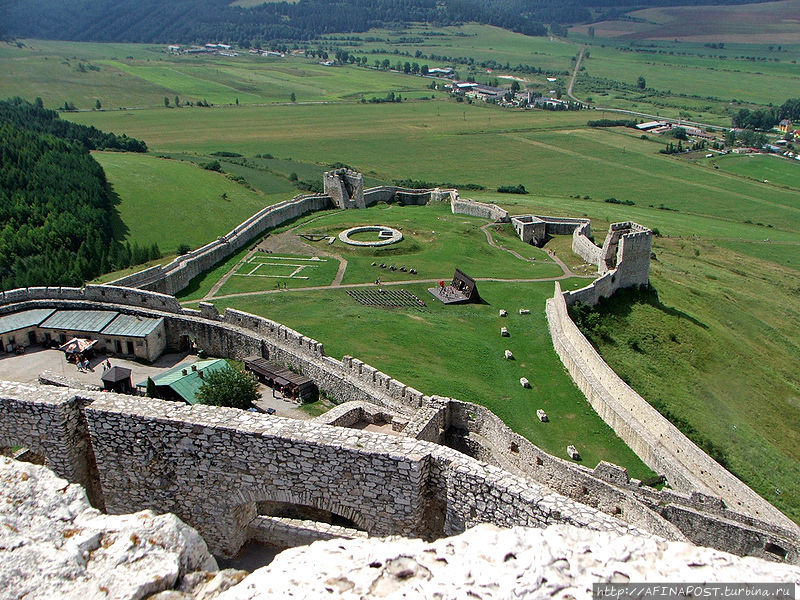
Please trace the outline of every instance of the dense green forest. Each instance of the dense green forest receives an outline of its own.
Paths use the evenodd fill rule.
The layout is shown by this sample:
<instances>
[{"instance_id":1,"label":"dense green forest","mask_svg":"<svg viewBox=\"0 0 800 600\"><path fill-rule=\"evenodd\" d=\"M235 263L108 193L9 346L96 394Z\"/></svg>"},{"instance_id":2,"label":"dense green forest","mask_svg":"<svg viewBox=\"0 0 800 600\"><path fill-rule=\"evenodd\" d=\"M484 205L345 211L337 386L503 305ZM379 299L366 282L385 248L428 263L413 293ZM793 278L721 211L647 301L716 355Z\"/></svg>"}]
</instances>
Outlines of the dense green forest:
<instances>
[{"instance_id":1,"label":"dense green forest","mask_svg":"<svg viewBox=\"0 0 800 600\"><path fill-rule=\"evenodd\" d=\"M231 6L231 0L81 0L73 3L57 0L8 0L0 10L0 27L6 26L5 36L84 41L164 43L223 41L245 47L281 40L307 40L328 33L362 32L373 27L391 27L411 22L428 22L439 26L475 22L497 26L528 35L546 35L545 24L558 25L589 21L604 14L612 15L639 7L679 4L675 0L640 0L622 5L619 0L451 0L300 0L296 3L269 2L250 8ZM680 4L739 4L747 0L682 0Z\"/></svg>"},{"instance_id":2,"label":"dense green forest","mask_svg":"<svg viewBox=\"0 0 800 600\"><path fill-rule=\"evenodd\" d=\"M34 104L17 97L4 101L0 101L0 122L22 127L43 133L50 133L59 138L76 141L91 150L119 150L135 152L147 152L147 146L143 141L112 133L103 132L92 126L79 125L60 119L58 112L44 108L41 99L37 98Z\"/></svg>"},{"instance_id":3,"label":"dense green forest","mask_svg":"<svg viewBox=\"0 0 800 600\"><path fill-rule=\"evenodd\" d=\"M90 156L89 147L117 147L146 148L143 142L72 124L62 125L56 113L19 99L0 102L0 289L39 285L82 285L85 280L107 271L147 260L160 254L157 247L144 249L121 244L115 237L123 235L119 227L114 227L115 197L107 182L102 167Z\"/></svg>"}]
</instances>

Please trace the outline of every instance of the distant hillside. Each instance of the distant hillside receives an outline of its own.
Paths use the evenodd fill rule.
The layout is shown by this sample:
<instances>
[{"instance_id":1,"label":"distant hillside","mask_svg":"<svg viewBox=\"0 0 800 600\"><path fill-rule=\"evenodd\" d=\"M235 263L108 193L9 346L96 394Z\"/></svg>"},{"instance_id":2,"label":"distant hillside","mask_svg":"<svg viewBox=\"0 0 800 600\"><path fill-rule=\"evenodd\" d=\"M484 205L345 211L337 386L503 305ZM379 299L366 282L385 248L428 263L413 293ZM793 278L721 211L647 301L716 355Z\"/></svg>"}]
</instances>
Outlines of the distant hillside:
<instances>
[{"instance_id":1,"label":"distant hillside","mask_svg":"<svg viewBox=\"0 0 800 600\"><path fill-rule=\"evenodd\" d=\"M79 0L68 2L58 0L6 0L0 8L0 33L7 38L22 37L82 41L168 43L221 41L248 47L276 40L306 40L328 33L362 32L373 27L384 27L413 22L428 22L441 25L475 22L497 26L528 35L546 35L546 24L553 24L559 32L562 25L590 21L599 14L616 13L642 7L682 4L740 4L738 0L644 0L620 7L620 0L449 0L301 0L295 3L271 2L246 8L232 5L231 0Z\"/></svg>"}]
</instances>

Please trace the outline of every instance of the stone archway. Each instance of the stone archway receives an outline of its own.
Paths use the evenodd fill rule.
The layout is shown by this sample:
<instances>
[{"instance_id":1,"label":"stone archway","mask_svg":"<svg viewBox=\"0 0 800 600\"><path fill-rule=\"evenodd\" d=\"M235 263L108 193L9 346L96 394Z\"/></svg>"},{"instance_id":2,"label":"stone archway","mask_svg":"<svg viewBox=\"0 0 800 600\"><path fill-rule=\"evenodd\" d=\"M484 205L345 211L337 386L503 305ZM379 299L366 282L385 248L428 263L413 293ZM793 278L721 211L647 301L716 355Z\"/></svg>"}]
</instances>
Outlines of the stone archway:
<instances>
[{"instance_id":1,"label":"stone archway","mask_svg":"<svg viewBox=\"0 0 800 600\"><path fill-rule=\"evenodd\" d=\"M249 538L249 526L259 515L259 505L268 504L274 506L293 507L301 514L312 516L315 512L329 515L333 518L325 523L344 524L352 529L369 533L373 528L373 521L369 520L354 507L339 504L323 493L313 494L306 492L298 493L290 489L280 489L269 486L254 486L241 489L231 496L225 516L218 523L228 531L222 533L224 538L222 546L226 555L234 555Z\"/></svg>"}]
</instances>

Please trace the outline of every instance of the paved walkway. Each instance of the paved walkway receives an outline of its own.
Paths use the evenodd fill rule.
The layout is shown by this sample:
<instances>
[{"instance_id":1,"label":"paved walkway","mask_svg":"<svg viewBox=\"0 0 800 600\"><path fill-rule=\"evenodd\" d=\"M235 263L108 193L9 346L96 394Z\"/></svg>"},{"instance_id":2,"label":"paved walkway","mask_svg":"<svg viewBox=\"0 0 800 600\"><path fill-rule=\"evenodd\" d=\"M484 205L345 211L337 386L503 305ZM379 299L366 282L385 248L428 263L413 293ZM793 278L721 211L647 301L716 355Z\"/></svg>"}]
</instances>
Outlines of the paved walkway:
<instances>
[{"instance_id":1,"label":"paved walkway","mask_svg":"<svg viewBox=\"0 0 800 600\"><path fill-rule=\"evenodd\" d=\"M45 349L35 346L26 349L26 354L20 355L2 354L0 360L0 379L26 383L36 383L40 374L46 370L86 384L102 385L101 378L103 371L102 363L108 358L104 355L93 358L88 371L79 371L75 364L67 362L64 352L54 349ZM197 360L196 355L181 354L165 354L152 364L148 365L118 357L108 357L113 366L119 366L131 369L131 381L133 385L179 364L191 364Z\"/></svg>"}]
</instances>

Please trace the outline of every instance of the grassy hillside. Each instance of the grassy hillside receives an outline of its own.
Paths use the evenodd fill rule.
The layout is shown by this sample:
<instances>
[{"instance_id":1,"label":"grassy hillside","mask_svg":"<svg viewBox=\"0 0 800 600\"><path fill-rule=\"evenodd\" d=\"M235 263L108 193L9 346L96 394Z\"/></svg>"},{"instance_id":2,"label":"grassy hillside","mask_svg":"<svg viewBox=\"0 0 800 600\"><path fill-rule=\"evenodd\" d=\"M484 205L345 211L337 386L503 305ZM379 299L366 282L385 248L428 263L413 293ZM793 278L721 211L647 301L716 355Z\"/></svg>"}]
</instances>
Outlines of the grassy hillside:
<instances>
[{"instance_id":1,"label":"grassy hillside","mask_svg":"<svg viewBox=\"0 0 800 600\"><path fill-rule=\"evenodd\" d=\"M285 199L285 197L272 198L246 188L218 173L202 169L194 164L168 160L146 155L108 152L96 152L92 155L100 163L120 200L118 210L122 222L127 229L127 239L143 245L157 243L163 252L172 253L182 244L198 247L229 231L238 224L268 204Z\"/></svg>"},{"instance_id":2,"label":"grassy hillside","mask_svg":"<svg viewBox=\"0 0 800 600\"><path fill-rule=\"evenodd\" d=\"M732 471L797 522L800 518L800 456L797 449L800 442L800 378L797 367L800 339L796 318L800 310L800 289L795 271L740 254L701 239L687 240L660 239L654 247L658 260L653 263L651 278L659 297L631 301L630 297L615 300L599 311L603 317L590 333L592 341L615 371L661 411L669 414L694 440L710 442Z\"/></svg>"}]
</instances>

